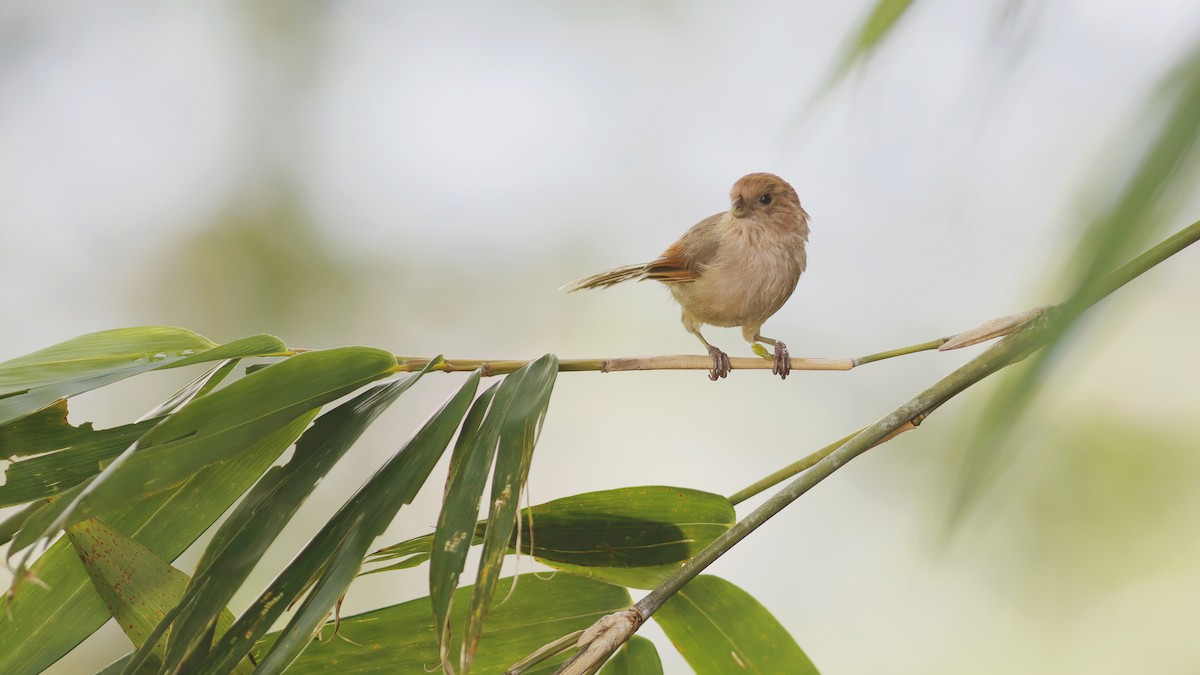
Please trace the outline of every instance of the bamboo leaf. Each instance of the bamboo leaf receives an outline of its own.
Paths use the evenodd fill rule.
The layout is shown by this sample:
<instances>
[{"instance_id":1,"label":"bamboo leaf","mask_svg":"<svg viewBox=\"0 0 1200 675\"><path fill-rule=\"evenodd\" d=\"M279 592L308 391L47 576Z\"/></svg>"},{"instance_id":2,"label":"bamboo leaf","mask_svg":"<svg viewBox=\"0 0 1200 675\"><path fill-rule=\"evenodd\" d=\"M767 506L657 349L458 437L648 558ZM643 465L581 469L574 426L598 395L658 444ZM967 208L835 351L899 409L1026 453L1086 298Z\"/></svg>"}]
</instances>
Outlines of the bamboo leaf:
<instances>
[{"instance_id":1,"label":"bamboo leaf","mask_svg":"<svg viewBox=\"0 0 1200 675\"><path fill-rule=\"evenodd\" d=\"M235 340L215 347L206 352L193 354L178 360L170 360L159 366L161 370L171 369L216 361L261 356L281 356L289 353L285 344L277 337L267 334L259 334Z\"/></svg>"},{"instance_id":2,"label":"bamboo leaf","mask_svg":"<svg viewBox=\"0 0 1200 675\"><path fill-rule=\"evenodd\" d=\"M370 424L402 394L414 385L427 370L409 377L376 386L321 416L297 442L293 456L286 465L272 468L255 486L222 525L209 544L179 604L180 611L173 621L159 626L159 634L170 628L169 663L184 663L209 638L212 626L269 546L319 482L344 455ZM137 658L145 656L143 648Z\"/></svg>"},{"instance_id":3,"label":"bamboo leaf","mask_svg":"<svg viewBox=\"0 0 1200 675\"><path fill-rule=\"evenodd\" d=\"M513 384L513 400L503 417L495 421L500 427L492 486L490 507L479 568L467 620L461 658L461 669L465 672L471 668L510 538L518 523L518 505L532 459L532 454L546 413L558 370L558 359L552 354L547 354L510 375L515 380Z\"/></svg>"},{"instance_id":4,"label":"bamboo leaf","mask_svg":"<svg viewBox=\"0 0 1200 675\"><path fill-rule=\"evenodd\" d=\"M140 419L144 420L165 416L176 412L191 401L212 391L231 373L240 361L237 357L223 361L195 380L187 385L167 400L149 412Z\"/></svg>"},{"instance_id":5,"label":"bamboo leaf","mask_svg":"<svg viewBox=\"0 0 1200 675\"><path fill-rule=\"evenodd\" d=\"M369 554L364 560L364 564L369 564L396 559L401 559L397 563L384 567L361 572L362 575L414 567L429 560L431 553L434 535L430 533L407 540L403 542L380 549ZM472 542L472 546L482 544L482 531L486 525L486 521L481 521L477 523L476 535Z\"/></svg>"},{"instance_id":6,"label":"bamboo leaf","mask_svg":"<svg viewBox=\"0 0 1200 675\"><path fill-rule=\"evenodd\" d=\"M662 675L663 671L661 660L654 644L648 639L635 635L599 670L600 675Z\"/></svg>"},{"instance_id":7,"label":"bamboo leaf","mask_svg":"<svg viewBox=\"0 0 1200 675\"><path fill-rule=\"evenodd\" d=\"M308 644L313 634L356 576L363 558L374 538L383 531L403 505L411 502L445 449L474 397L481 375L476 370L459 391L352 497L246 611L216 645L203 665L202 672L223 673L245 656L289 604L301 597L307 588L312 587L293 617L260 662L258 673L279 672L288 666Z\"/></svg>"},{"instance_id":8,"label":"bamboo leaf","mask_svg":"<svg viewBox=\"0 0 1200 675\"><path fill-rule=\"evenodd\" d=\"M733 524L737 516L728 499L720 495L683 488L659 486L641 486L586 493L556 500L522 510L522 520L531 534L522 544L522 551L553 567L578 575L633 588L653 588ZM396 563L367 573L409 568L427 560L433 545L433 535L424 535L373 552L365 562L371 564L400 559ZM477 522L472 545L482 544L487 522ZM508 552L515 552L515 535L509 544Z\"/></svg>"},{"instance_id":9,"label":"bamboo leaf","mask_svg":"<svg viewBox=\"0 0 1200 675\"><path fill-rule=\"evenodd\" d=\"M498 441L499 424L485 424L485 416L503 415L511 401L512 386L494 385L475 401L464 422L452 456L443 504L432 541L429 578L434 621L441 650L439 657L447 672L450 643L450 606L473 538L483 491ZM507 385L518 380L506 378L502 384ZM498 387L502 393L497 396Z\"/></svg>"},{"instance_id":10,"label":"bamboo leaf","mask_svg":"<svg viewBox=\"0 0 1200 675\"><path fill-rule=\"evenodd\" d=\"M295 418L388 373L395 361L389 352L368 348L354 347L302 353L196 400L154 427L92 480L85 490L77 494L53 523L37 534L47 538L66 526L86 518L100 516L180 484L204 468L232 460L255 443L290 423ZM13 542L27 538L23 530Z\"/></svg>"},{"instance_id":11,"label":"bamboo leaf","mask_svg":"<svg viewBox=\"0 0 1200 675\"><path fill-rule=\"evenodd\" d=\"M792 637L765 607L743 590L728 581L709 575L701 575L691 581L652 616L698 675L722 675L733 672L774 673L792 675L817 674L817 670Z\"/></svg>"},{"instance_id":12,"label":"bamboo leaf","mask_svg":"<svg viewBox=\"0 0 1200 675\"><path fill-rule=\"evenodd\" d=\"M276 354L287 349L273 336L257 336L233 342L222 347L190 331L171 327L149 326L104 331L81 336L15 359L0 363L0 424L4 424L65 398L152 370L236 357Z\"/></svg>"},{"instance_id":13,"label":"bamboo leaf","mask_svg":"<svg viewBox=\"0 0 1200 675\"><path fill-rule=\"evenodd\" d=\"M42 501L40 506L23 518L20 530L16 532L6 553L5 564L10 566L14 554L30 547L42 538L42 533L50 529L53 525L69 507L73 500L86 489L95 478L91 477L62 492L58 497ZM20 564L13 569L12 589L16 589L27 576L27 564L36 552L31 548L25 554Z\"/></svg>"},{"instance_id":14,"label":"bamboo leaf","mask_svg":"<svg viewBox=\"0 0 1200 675\"><path fill-rule=\"evenodd\" d=\"M26 522L37 512L42 508L49 503L49 500L38 500L27 505L23 508L12 514L2 522L0 522L0 546L9 543L17 532L23 528Z\"/></svg>"},{"instance_id":15,"label":"bamboo leaf","mask_svg":"<svg viewBox=\"0 0 1200 675\"><path fill-rule=\"evenodd\" d=\"M0 363L0 394L7 394L93 376L119 368L126 368L139 363L161 365L173 357L179 359L214 348L218 345L190 331L173 327L148 326L110 330L83 335L8 361Z\"/></svg>"},{"instance_id":16,"label":"bamboo leaf","mask_svg":"<svg viewBox=\"0 0 1200 675\"><path fill-rule=\"evenodd\" d=\"M155 627L173 606L178 603L188 581L187 575L161 559L153 551L100 520L89 519L69 527L66 534L91 578L94 587L121 628L134 645L152 651L156 662L161 662L166 646L153 635ZM216 628L218 633L224 632L233 621L233 615L224 609ZM233 672L248 673L254 669L244 660Z\"/></svg>"},{"instance_id":17,"label":"bamboo leaf","mask_svg":"<svg viewBox=\"0 0 1200 675\"><path fill-rule=\"evenodd\" d=\"M47 407L0 427L0 456L7 456L14 460L5 473L6 484L0 486L0 507L56 496L65 490L98 473L112 460L166 416L215 388L236 367L237 359L230 359L217 366L182 389L165 402L141 418L140 422L102 430L95 430L90 422L77 427L69 424L67 399L60 399Z\"/></svg>"},{"instance_id":18,"label":"bamboo leaf","mask_svg":"<svg viewBox=\"0 0 1200 675\"><path fill-rule=\"evenodd\" d=\"M521 576L509 600L494 607L480 643L474 671L487 674L500 673L530 652L564 634L585 628L600 617L627 607L631 599L625 589L567 575L558 575L545 580L528 573ZM288 670L289 675L336 672L340 675L379 673L434 673L440 661L436 633L429 609L429 597L342 619L339 634L344 638L312 643ZM469 586L455 591L451 621L456 625L463 623L473 589ZM270 651L278 634L274 633L265 637L255 648L255 656L261 659ZM550 673L566 657L557 657L528 673ZM508 594L514 581L511 577L500 580L495 590ZM457 648L462 638L456 638L453 646Z\"/></svg>"},{"instance_id":19,"label":"bamboo leaf","mask_svg":"<svg viewBox=\"0 0 1200 675\"><path fill-rule=\"evenodd\" d=\"M4 639L0 641L0 673L40 672L73 648L111 618L108 610L93 589L87 573L67 539L56 541L32 566L31 573L43 582L46 588L27 585L7 593L6 604L11 617L4 625ZM317 413L313 411L303 415L229 462L207 468L177 488L107 516L107 522L130 538L143 544L164 560L172 560L184 550L224 512L300 434Z\"/></svg>"},{"instance_id":20,"label":"bamboo leaf","mask_svg":"<svg viewBox=\"0 0 1200 675\"><path fill-rule=\"evenodd\" d=\"M696 490L659 486L643 486L592 492L551 501L533 508L530 526L534 536L524 550L551 563L561 562L593 567L636 567L685 561L730 527L737 517L732 506L723 496Z\"/></svg>"},{"instance_id":21,"label":"bamboo leaf","mask_svg":"<svg viewBox=\"0 0 1200 675\"><path fill-rule=\"evenodd\" d=\"M156 419L100 430L93 429L91 422L74 427L67 422L67 400L59 400L50 406L0 427L0 455L12 458L12 463L5 472L5 483L0 486L0 508L55 496L100 472L103 465L109 462L161 420Z\"/></svg>"}]
</instances>

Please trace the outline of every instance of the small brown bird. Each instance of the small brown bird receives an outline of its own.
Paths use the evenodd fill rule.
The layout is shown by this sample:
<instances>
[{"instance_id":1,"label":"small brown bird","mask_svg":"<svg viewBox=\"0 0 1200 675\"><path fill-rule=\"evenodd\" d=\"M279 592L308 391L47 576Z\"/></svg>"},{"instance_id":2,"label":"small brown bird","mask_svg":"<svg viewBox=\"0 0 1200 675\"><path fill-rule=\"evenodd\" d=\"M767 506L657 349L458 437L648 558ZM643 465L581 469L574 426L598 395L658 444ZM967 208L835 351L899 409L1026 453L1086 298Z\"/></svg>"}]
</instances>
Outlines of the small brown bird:
<instances>
[{"instance_id":1,"label":"small brown bird","mask_svg":"<svg viewBox=\"0 0 1200 675\"><path fill-rule=\"evenodd\" d=\"M786 344L760 334L761 326L788 300L805 268L809 218L793 188L784 180L770 173L752 173L741 178L731 188L731 209L700 221L653 261L617 268L568 284L567 291L606 287L628 280L656 280L666 285L682 308L683 326L701 340L714 361L708 377L713 380L726 377L730 369L729 356L703 338L700 326L742 327L743 336L760 356L770 358L759 342L774 346L774 373L785 379L791 368Z\"/></svg>"}]
</instances>

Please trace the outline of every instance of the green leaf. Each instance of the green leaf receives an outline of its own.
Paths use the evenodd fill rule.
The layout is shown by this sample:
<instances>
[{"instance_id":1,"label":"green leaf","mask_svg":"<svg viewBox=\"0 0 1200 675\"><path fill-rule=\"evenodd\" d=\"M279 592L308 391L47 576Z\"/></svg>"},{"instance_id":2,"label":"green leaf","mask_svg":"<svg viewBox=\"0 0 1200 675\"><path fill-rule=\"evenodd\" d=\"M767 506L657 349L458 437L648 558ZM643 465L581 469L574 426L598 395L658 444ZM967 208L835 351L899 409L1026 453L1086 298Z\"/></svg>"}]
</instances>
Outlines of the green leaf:
<instances>
[{"instance_id":1,"label":"green leaf","mask_svg":"<svg viewBox=\"0 0 1200 675\"><path fill-rule=\"evenodd\" d=\"M102 331L80 336L24 356L0 363L0 395L14 393L96 375L136 365L152 364L157 367L173 357L179 359L214 348L216 344L190 331L172 327L149 326Z\"/></svg>"},{"instance_id":2,"label":"green leaf","mask_svg":"<svg viewBox=\"0 0 1200 675\"><path fill-rule=\"evenodd\" d=\"M67 528L66 534L91 578L94 587L123 631L135 646L152 649L156 661L161 661L166 646L153 635L155 627L172 607L178 603L188 581L187 575L164 561L147 548L100 520L90 519ZM217 633L223 633L233 621L233 615L225 609L217 626ZM233 672L249 673L254 669L244 660Z\"/></svg>"},{"instance_id":3,"label":"green leaf","mask_svg":"<svg viewBox=\"0 0 1200 675\"><path fill-rule=\"evenodd\" d=\"M539 579L534 573L517 577L516 588L508 599L494 608L480 642L473 672L486 674L499 673L543 645L571 632L585 628L602 616L626 608L631 600L623 588L566 575L557 575L549 579ZM342 675L377 673L433 673L440 662L438 644L427 597L343 619L340 624L339 636L321 642L313 641L288 670L289 675L305 675L311 673L335 673ZM465 587L455 592L451 620L456 626L463 623L472 588ZM270 651L278 634L271 634L256 645L254 653L260 660ZM566 658L560 655L528 673L549 673ZM508 593L513 583L511 576L497 583L497 592ZM454 645L457 649L461 640L456 637Z\"/></svg>"},{"instance_id":4,"label":"green leaf","mask_svg":"<svg viewBox=\"0 0 1200 675\"><path fill-rule=\"evenodd\" d=\"M555 355L549 353L508 376L512 378L513 400L502 417L493 422L500 425L499 438L493 478L489 513L476 583L468 615L461 664L464 672L470 669L494 593L500 570L511 536L518 523L518 506L532 460L532 455L547 409L558 371L558 361Z\"/></svg>"},{"instance_id":5,"label":"green leaf","mask_svg":"<svg viewBox=\"0 0 1200 675\"><path fill-rule=\"evenodd\" d=\"M765 607L743 590L729 582L714 576L703 575L695 578L662 606L653 616L675 646L698 675L720 675L736 672L789 675L817 674L817 670L792 637Z\"/></svg>"},{"instance_id":6,"label":"green leaf","mask_svg":"<svg viewBox=\"0 0 1200 675\"><path fill-rule=\"evenodd\" d=\"M489 418L503 414L499 407L511 403L511 395L505 396L513 387L502 388L499 384L491 387L476 400L464 421L452 456L445 494L431 548L429 581L434 620L441 648L440 662L447 665L450 642L450 605L474 537L474 532L483 491L498 441L499 425ZM485 414L492 423L485 425ZM504 384L514 381L506 378ZM497 397L498 387L502 393Z\"/></svg>"},{"instance_id":7,"label":"green leaf","mask_svg":"<svg viewBox=\"0 0 1200 675\"><path fill-rule=\"evenodd\" d=\"M430 559L434 534L430 533L407 540L403 542L380 549L369 554L364 561L364 565L400 558L400 562L384 567L362 572L359 576L381 572L414 567ZM471 545L477 545L482 543L482 531L486 525L486 521L481 521L477 524L476 535Z\"/></svg>"},{"instance_id":8,"label":"green leaf","mask_svg":"<svg viewBox=\"0 0 1200 675\"><path fill-rule=\"evenodd\" d=\"M720 495L683 488L659 486L641 486L586 493L548 502L522 511L522 520L533 533L522 542L522 552L533 555L541 562L571 573L625 586L648 589L656 586L733 524L736 519L735 511L728 499ZM400 559L398 563L371 572L412 567L428 559L432 544L432 535L425 535L374 552L366 559L368 564ZM481 543L486 523L476 523L473 545ZM509 544L509 553L515 550L515 536Z\"/></svg>"},{"instance_id":9,"label":"green leaf","mask_svg":"<svg viewBox=\"0 0 1200 675\"><path fill-rule=\"evenodd\" d=\"M370 424L402 394L414 385L426 371L422 371L409 377L376 386L321 416L298 441L292 458L286 465L272 468L252 489L216 533L206 549L179 605L181 610L172 623L159 626L159 633L171 626L168 662L183 663L200 647L201 640L211 640L209 630L267 549L321 480L345 454Z\"/></svg>"},{"instance_id":10,"label":"green leaf","mask_svg":"<svg viewBox=\"0 0 1200 675\"><path fill-rule=\"evenodd\" d=\"M201 672L224 673L252 649L256 640L264 634L290 603L300 598L306 588L313 587L258 667L260 673L280 672L308 645L310 638L353 580L372 541L386 528L403 504L410 503L426 480L451 439L475 394L481 374L476 370L459 391L352 497L242 615L234 627L215 645Z\"/></svg>"},{"instance_id":11,"label":"green leaf","mask_svg":"<svg viewBox=\"0 0 1200 675\"><path fill-rule=\"evenodd\" d=\"M40 409L58 400L100 387L140 373L161 368L246 356L276 354L286 349L276 337L262 336L236 341L222 348L203 337L184 329L156 326L110 330L84 335L0 364L0 425Z\"/></svg>"},{"instance_id":12,"label":"green leaf","mask_svg":"<svg viewBox=\"0 0 1200 675\"><path fill-rule=\"evenodd\" d=\"M654 644L648 639L635 635L606 663L600 671L600 675L662 675L663 671L661 660Z\"/></svg>"},{"instance_id":13,"label":"green leaf","mask_svg":"<svg viewBox=\"0 0 1200 675\"><path fill-rule=\"evenodd\" d=\"M41 506L24 518L21 528L13 537L7 552L6 563L11 566L11 557L17 552L31 546L41 538L41 533L50 528L69 507L73 500L87 488L95 477L90 477L62 492L58 497L40 502ZM12 588L16 589L27 575L27 564L37 551L29 547L21 561L13 571Z\"/></svg>"},{"instance_id":14,"label":"green leaf","mask_svg":"<svg viewBox=\"0 0 1200 675\"><path fill-rule=\"evenodd\" d=\"M533 508L531 528L534 535L525 550L542 560L594 567L638 567L685 561L730 527L737 520L734 508L724 496L691 489L660 486L642 486L592 492L551 501Z\"/></svg>"},{"instance_id":15,"label":"green leaf","mask_svg":"<svg viewBox=\"0 0 1200 675\"><path fill-rule=\"evenodd\" d=\"M260 334L239 339L217 346L206 352L191 355L179 360L170 360L158 368L162 370L182 367L221 360L238 359L259 356L281 356L289 353L286 345L277 337L267 334Z\"/></svg>"},{"instance_id":16,"label":"green leaf","mask_svg":"<svg viewBox=\"0 0 1200 675\"><path fill-rule=\"evenodd\" d=\"M67 422L67 400L59 400L50 406L0 427L0 455L16 459L5 472L5 483L0 486L0 508L55 496L100 471L102 467L127 448L161 420L156 419L95 431L90 422L74 427Z\"/></svg>"},{"instance_id":17,"label":"green leaf","mask_svg":"<svg viewBox=\"0 0 1200 675\"><path fill-rule=\"evenodd\" d=\"M225 360L177 392L170 398L142 417L142 420L174 414L189 402L214 390L236 367L240 360L235 358Z\"/></svg>"},{"instance_id":18,"label":"green leaf","mask_svg":"<svg viewBox=\"0 0 1200 675\"><path fill-rule=\"evenodd\" d=\"M0 673L40 672L76 646L110 618L108 610L93 589L87 573L67 539L62 538L35 562L30 571L48 588L25 584L18 592L9 590L7 601L11 619L4 624L4 639L0 641ZM173 560L218 518L276 459L300 434L317 413L311 410L251 448L232 461L207 468L177 488L107 516L106 521L132 539L143 544L164 560Z\"/></svg>"},{"instance_id":19,"label":"green leaf","mask_svg":"<svg viewBox=\"0 0 1200 675\"><path fill-rule=\"evenodd\" d=\"M67 525L89 517L99 516L178 485L204 468L232 460L251 446L303 414L389 373L395 361L389 352L361 347L353 347L302 353L196 400L146 433L137 443L106 467L41 536L48 538Z\"/></svg>"},{"instance_id":20,"label":"green leaf","mask_svg":"<svg viewBox=\"0 0 1200 675\"><path fill-rule=\"evenodd\" d=\"M2 522L0 522L0 547L11 541L15 534L24 527L25 523L36 513L48 504L50 500L38 500L27 505L23 508L12 514Z\"/></svg>"}]
</instances>

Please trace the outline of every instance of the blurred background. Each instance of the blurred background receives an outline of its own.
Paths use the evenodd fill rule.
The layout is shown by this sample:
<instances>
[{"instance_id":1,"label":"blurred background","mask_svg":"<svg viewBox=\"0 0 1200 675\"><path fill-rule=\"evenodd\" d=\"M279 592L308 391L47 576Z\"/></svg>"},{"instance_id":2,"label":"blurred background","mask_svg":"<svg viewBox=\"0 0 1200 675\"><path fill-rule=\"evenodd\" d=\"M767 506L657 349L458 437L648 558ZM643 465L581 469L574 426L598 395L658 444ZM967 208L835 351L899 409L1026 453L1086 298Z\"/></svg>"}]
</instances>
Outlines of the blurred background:
<instances>
[{"instance_id":1,"label":"blurred background","mask_svg":"<svg viewBox=\"0 0 1200 675\"><path fill-rule=\"evenodd\" d=\"M817 98L872 2L805 2L411 3L407 2L108 3L8 0L0 19L0 361L86 332L130 325L172 324L221 342L263 331L305 348L363 344L412 355L531 358L552 350L563 358L697 353L666 290L645 284L570 296L556 289L588 273L653 257L694 222L726 208L729 185L748 171L774 171L792 182L813 219L809 269L793 298L766 326L799 356L855 356L949 335L991 318L1062 299L1056 280L1095 205L1132 163L1127 152L1160 79L1200 38L1200 5L1191 0L917 3L872 60ZM1188 249L1099 305L1056 360L1056 369L1014 435L1005 469L948 537L944 531L958 460L993 382L972 388L911 433L852 462L710 568L762 600L825 673L1192 673L1200 671L1200 490L1200 252ZM784 383L759 370L711 384L702 372L561 375L530 478L534 503L584 491L640 484L679 485L728 494L886 413L979 351L909 356L844 373L796 373ZM433 374L374 426L276 543L253 583L261 585L462 380ZM136 418L196 374L168 370L74 400L71 421L110 426ZM350 591L344 615L427 594L422 572L368 576ZM128 651L125 637L110 623L51 672L88 672ZM430 531L442 488L439 472L380 545ZM1162 224L1164 234L1200 217L1195 194ZM652 623L641 632L657 641L669 673L688 671ZM733 355L750 355L735 329L706 335ZM175 563L190 573L204 540ZM232 609L240 611L256 591L244 588Z\"/></svg>"}]
</instances>

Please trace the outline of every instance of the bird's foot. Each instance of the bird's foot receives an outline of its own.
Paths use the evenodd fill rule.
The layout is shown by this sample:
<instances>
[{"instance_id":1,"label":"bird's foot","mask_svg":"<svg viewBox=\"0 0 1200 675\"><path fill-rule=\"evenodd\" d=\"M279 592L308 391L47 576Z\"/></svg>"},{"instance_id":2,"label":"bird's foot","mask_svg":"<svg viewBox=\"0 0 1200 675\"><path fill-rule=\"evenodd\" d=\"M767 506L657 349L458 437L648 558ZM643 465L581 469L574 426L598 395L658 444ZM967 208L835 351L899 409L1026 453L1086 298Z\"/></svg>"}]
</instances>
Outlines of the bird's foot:
<instances>
[{"instance_id":1,"label":"bird's foot","mask_svg":"<svg viewBox=\"0 0 1200 675\"><path fill-rule=\"evenodd\" d=\"M791 370L790 355L786 346L783 342L777 341L775 345L774 364L772 369L772 373L778 375L785 380Z\"/></svg>"},{"instance_id":2,"label":"bird's foot","mask_svg":"<svg viewBox=\"0 0 1200 675\"><path fill-rule=\"evenodd\" d=\"M728 355L715 346L710 346L708 350L710 356L713 360L713 366L709 373L709 379L715 381L720 378L726 378L731 369L731 365Z\"/></svg>"}]
</instances>

